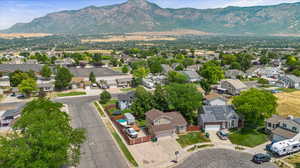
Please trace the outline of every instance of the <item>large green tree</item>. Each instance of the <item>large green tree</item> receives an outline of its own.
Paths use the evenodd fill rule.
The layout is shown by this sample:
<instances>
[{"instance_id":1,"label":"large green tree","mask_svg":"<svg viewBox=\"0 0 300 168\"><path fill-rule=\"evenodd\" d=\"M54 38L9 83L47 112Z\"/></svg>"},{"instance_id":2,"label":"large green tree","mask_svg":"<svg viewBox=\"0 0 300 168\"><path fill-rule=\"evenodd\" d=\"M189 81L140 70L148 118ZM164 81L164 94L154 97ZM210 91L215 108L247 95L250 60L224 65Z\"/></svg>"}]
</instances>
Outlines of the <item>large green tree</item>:
<instances>
[{"instance_id":1,"label":"large green tree","mask_svg":"<svg viewBox=\"0 0 300 168\"><path fill-rule=\"evenodd\" d=\"M50 78L52 74L52 70L51 69L48 65L44 65L42 68L40 73L42 77L46 78Z\"/></svg>"},{"instance_id":2,"label":"large green tree","mask_svg":"<svg viewBox=\"0 0 300 168\"><path fill-rule=\"evenodd\" d=\"M79 163L80 155L80 146L85 140L84 130L80 129L73 129L70 124L70 119L67 113L61 111L62 104L52 102L47 99L36 99L26 105L22 112L22 114L13 127L14 132L5 137L0 137L0 167L7 168L61 168L62 166L69 165L75 166Z\"/></svg>"},{"instance_id":3,"label":"large green tree","mask_svg":"<svg viewBox=\"0 0 300 168\"><path fill-rule=\"evenodd\" d=\"M185 75L179 72L174 71L170 71L169 73L168 71L167 80L169 83L187 83L188 81L188 77Z\"/></svg>"},{"instance_id":4,"label":"large green tree","mask_svg":"<svg viewBox=\"0 0 300 168\"><path fill-rule=\"evenodd\" d=\"M33 92L38 90L37 85L37 84L36 80L35 80L31 78L27 78L29 79L24 79L18 86L19 91L25 95L27 96L31 96L31 95Z\"/></svg>"},{"instance_id":5,"label":"large green tree","mask_svg":"<svg viewBox=\"0 0 300 168\"><path fill-rule=\"evenodd\" d=\"M195 120L196 122L197 114L196 112L202 104L202 100L203 98L201 93L199 93L195 85L191 84L183 84L173 83L171 84L166 86L166 90L168 102L168 106L169 110L175 110L181 112L182 115L187 119L189 123L193 123Z\"/></svg>"},{"instance_id":6,"label":"large green tree","mask_svg":"<svg viewBox=\"0 0 300 168\"><path fill-rule=\"evenodd\" d=\"M133 113L138 119L144 119L145 117L145 113L155 107L155 105L152 93L150 92L149 92L142 87L139 87L136 89L135 98L130 108L130 109Z\"/></svg>"},{"instance_id":7,"label":"large green tree","mask_svg":"<svg viewBox=\"0 0 300 168\"><path fill-rule=\"evenodd\" d=\"M57 69L57 73L55 79L55 88L61 90L67 88L69 86L73 76L69 70L67 68L63 67L58 67Z\"/></svg>"},{"instance_id":8,"label":"large green tree","mask_svg":"<svg viewBox=\"0 0 300 168\"><path fill-rule=\"evenodd\" d=\"M143 67L139 67L139 68L133 71L133 74L135 78L141 78L141 79L146 77L150 72L151 71L147 68Z\"/></svg>"},{"instance_id":9,"label":"large green tree","mask_svg":"<svg viewBox=\"0 0 300 168\"><path fill-rule=\"evenodd\" d=\"M105 104L105 103L109 102L112 97L110 93L109 92L105 90L106 91L103 91L100 95L100 102L101 104Z\"/></svg>"},{"instance_id":10,"label":"large green tree","mask_svg":"<svg viewBox=\"0 0 300 168\"><path fill-rule=\"evenodd\" d=\"M9 74L10 84L13 87L17 87L24 79L28 79L29 77L30 76L26 73L22 71L18 70L15 71Z\"/></svg>"},{"instance_id":11,"label":"large green tree","mask_svg":"<svg viewBox=\"0 0 300 168\"><path fill-rule=\"evenodd\" d=\"M270 92L256 89L251 89L249 90L241 93L241 95L239 96L234 97L233 102L235 106L238 113L242 114L242 117L243 115L247 126L252 126L250 127L258 126L263 124L265 119L270 117L276 112L277 102L277 98L271 93Z\"/></svg>"},{"instance_id":12,"label":"large green tree","mask_svg":"<svg viewBox=\"0 0 300 168\"><path fill-rule=\"evenodd\" d=\"M96 83L96 78L93 72L92 71L89 75L89 81L93 83Z\"/></svg>"},{"instance_id":13,"label":"large green tree","mask_svg":"<svg viewBox=\"0 0 300 168\"><path fill-rule=\"evenodd\" d=\"M210 84L215 84L220 81L220 80L224 78L224 71L223 71L221 66L215 61L210 61L206 63L205 63L201 69L200 71L200 75L206 79Z\"/></svg>"}]
</instances>

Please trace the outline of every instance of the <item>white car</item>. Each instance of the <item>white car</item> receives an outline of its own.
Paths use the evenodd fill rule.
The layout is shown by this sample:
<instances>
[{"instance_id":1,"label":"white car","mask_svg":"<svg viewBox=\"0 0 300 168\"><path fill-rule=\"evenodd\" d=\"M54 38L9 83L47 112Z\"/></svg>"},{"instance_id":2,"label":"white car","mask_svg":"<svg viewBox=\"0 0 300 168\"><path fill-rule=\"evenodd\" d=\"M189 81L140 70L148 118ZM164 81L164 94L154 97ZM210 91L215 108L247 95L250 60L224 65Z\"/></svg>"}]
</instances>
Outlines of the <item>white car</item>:
<instances>
[{"instance_id":1,"label":"white car","mask_svg":"<svg viewBox=\"0 0 300 168\"><path fill-rule=\"evenodd\" d=\"M132 128L128 128L125 130L128 135L132 138L137 138L138 137L138 133Z\"/></svg>"}]
</instances>

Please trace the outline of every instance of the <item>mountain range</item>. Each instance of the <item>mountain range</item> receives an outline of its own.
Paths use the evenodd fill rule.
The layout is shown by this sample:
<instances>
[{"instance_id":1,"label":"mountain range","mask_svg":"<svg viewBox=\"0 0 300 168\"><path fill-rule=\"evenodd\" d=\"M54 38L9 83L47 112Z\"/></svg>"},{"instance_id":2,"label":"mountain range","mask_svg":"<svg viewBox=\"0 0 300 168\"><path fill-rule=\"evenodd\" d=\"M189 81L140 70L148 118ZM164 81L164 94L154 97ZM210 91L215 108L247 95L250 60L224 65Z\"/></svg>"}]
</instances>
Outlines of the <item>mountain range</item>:
<instances>
[{"instance_id":1,"label":"mountain range","mask_svg":"<svg viewBox=\"0 0 300 168\"><path fill-rule=\"evenodd\" d=\"M136 32L159 31L168 31L176 29L189 29L212 33L227 34L295 34L300 33L300 2L296 3L290 3L268 6L240 7L231 7L212 9L205 9L183 8L178 9L162 8L156 4L143 0L129 0L125 3L101 7L91 6L78 10L71 10L51 13L43 17L37 18L28 23L18 23L6 30L1 31L5 33L39 33L62 34L89 34L112 33L127 33Z\"/></svg>"}]
</instances>

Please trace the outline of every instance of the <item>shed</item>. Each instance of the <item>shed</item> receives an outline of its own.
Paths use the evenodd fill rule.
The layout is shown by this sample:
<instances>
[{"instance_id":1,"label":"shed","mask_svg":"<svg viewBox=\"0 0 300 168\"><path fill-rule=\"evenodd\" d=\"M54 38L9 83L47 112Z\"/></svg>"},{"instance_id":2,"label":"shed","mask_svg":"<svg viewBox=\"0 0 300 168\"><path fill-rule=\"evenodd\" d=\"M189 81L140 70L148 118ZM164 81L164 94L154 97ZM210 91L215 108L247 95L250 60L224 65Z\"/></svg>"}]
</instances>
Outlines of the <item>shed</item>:
<instances>
[{"instance_id":1,"label":"shed","mask_svg":"<svg viewBox=\"0 0 300 168\"><path fill-rule=\"evenodd\" d=\"M129 124L134 124L135 122L135 117L130 113L126 113L125 112L124 117L127 121L128 124L131 125Z\"/></svg>"}]
</instances>

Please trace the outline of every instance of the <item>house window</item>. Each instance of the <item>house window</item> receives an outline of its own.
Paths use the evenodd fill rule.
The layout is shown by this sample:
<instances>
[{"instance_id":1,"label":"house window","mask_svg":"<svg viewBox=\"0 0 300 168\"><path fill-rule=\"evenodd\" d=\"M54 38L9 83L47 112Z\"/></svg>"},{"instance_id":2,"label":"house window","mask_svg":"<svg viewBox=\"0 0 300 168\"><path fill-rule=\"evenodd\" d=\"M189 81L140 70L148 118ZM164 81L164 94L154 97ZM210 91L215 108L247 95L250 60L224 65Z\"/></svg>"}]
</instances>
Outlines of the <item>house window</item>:
<instances>
[{"instance_id":1,"label":"house window","mask_svg":"<svg viewBox=\"0 0 300 168\"><path fill-rule=\"evenodd\" d=\"M268 123L268 127L271 127L273 125L270 123Z\"/></svg>"},{"instance_id":2,"label":"house window","mask_svg":"<svg viewBox=\"0 0 300 168\"><path fill-rule=\"evenodd\" d=\"M295 131L296 133L297 129L296 127L292 127L292 131Z\"/></svg>"},{"instance_id":3,"label":"house window","mask_svg":"<svg viewBox=\"0 0 300 168\"><path fill-rule=\"evenodd\" d=\"M287 125L283 123L283 128L287 128Z\"/></svg>"},{"instance_id":4,"label":"house window","mask_svg":"<svg viewBox=\"0 0 300 168\"><path fill-rule=\"evenodd\" d=\"M231 127L234 127L234 123L235 124L234 120L231 120Z\"/></svg>"}]
</instances>

